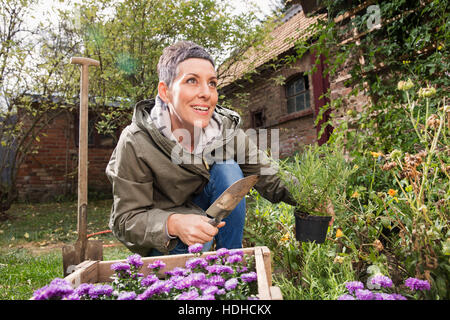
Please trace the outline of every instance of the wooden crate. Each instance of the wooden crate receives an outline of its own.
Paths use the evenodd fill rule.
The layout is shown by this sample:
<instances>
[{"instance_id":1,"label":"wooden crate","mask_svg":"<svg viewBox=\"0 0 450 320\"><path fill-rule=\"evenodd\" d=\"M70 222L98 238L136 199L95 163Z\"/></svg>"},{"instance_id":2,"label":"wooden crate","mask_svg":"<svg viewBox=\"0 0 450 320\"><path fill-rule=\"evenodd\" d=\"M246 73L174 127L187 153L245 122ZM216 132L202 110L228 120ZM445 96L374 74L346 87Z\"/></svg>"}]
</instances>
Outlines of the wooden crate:
<instances>
[{"instance_id":1,"label":"wooden crate","mask_svg":"<svg viewBox=\"0 0 450 320\"><path fill-rule=\"evenodd\" d=\"M242 249L245 255L255 257L255 263L257 278L258 296L260 300L282 300L282 295L279 287L272 286L272 276L270 250L265 246ZM82 283L100 283L111 282L110 277L115 273L111 269L111 265L118 262L124 262L127 260L93 261L88 260L83 262L76 266L75 271L66 277L65 279L75 287L79 286ZM182 254L178 255L171 255L152 257L142 257L145 266L157 260L161 260L167 265L164 269L159 271L158 276L164 277L164 271L171 270L176 267L184 267L187 260L195 256L194 254ZM145 276L149 274L151 270L143 266L141 271ZM215 252L206 252L201 255L204 256L215 254Z\"/></svg>"}]
</instances>

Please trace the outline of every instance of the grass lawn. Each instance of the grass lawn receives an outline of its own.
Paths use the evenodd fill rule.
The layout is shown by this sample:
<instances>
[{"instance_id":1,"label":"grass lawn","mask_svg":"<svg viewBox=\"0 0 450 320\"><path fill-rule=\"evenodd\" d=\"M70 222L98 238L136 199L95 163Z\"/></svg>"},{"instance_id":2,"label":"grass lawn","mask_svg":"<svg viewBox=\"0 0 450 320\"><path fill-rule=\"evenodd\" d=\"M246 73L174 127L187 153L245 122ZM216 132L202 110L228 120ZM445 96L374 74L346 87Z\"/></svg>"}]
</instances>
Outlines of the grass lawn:
<instances>
[{"instance_id":1,"label":"grass lawn","mask_svg":"<svg viewBox=\"0 0 450 320\"><path fill-rule=\"evenodd\" d=\"M77 239L76 229L77 219L77 202L70 202L35 204L16 204L7 212L11 216L10 220L0 222L0 300L18 300L29 299L35 290L47 284L56 277L63 278L62 259L62 252L61 247L65 244L73 244ZM88 210L88 234L109 229L108 224L109 214L112 200L89 201ZM109 233L90 238L102 240L104 244L113 246L104 248L104 260L123 259L132 253L116 240L111 233Z\"/></svg>"}]
</instances>

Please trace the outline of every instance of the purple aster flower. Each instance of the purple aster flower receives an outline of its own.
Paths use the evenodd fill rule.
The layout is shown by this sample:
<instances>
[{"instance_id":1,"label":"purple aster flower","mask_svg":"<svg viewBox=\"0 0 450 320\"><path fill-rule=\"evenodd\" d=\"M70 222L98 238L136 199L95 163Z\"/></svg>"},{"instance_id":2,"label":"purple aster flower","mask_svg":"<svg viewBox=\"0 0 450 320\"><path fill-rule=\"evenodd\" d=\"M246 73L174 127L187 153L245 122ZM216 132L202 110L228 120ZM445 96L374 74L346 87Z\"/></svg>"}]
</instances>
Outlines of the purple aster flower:
<instances>
[{"instance_id":1,"label":"purple aster flower","mask_svg":"<svg viewBox=\"0 0 450 320\"><path fill-rule=\"evenodd\" d=\"M371 284L380 286L384 288L388 288L392 287L393 283L391 279L388 277L380 274L372 277L371 282Z\"/></svg>"},{"instance_id":2,"label":"purple aster flower","mask_svg":"<svg viewBox=\"0 0 450 320\"><path fill-rule=\"evenodd\" d=\"M250 273L246 273L241 275L241 279L245 282L252 282L257 280L257 276L256 272L248 272Z\"/></svg>"},{"instance_id":3,"label":"purple aster flower","mask_svg":"<svg viewBox=\"0 0 450 320\"><path fill-rule=\"evenodd\" d=\"M127 292L123 291L125 292L121 292L118 297L117 300L132 300L136 299L136 295L137 296L135 292Z\"/></svg>"},{"instance_id":4,"label":"purple aster flower","mask_svg":"<svg viewBox=\"0 0 450 320\"><path fill-rule=\"evenodd\" d=\"M76 301L81 300L80 296L79 295L78 296L75 292L65 297L64 300L71 300Z\"/></svg>"},{"instance_id":5,"label":"purple aster flower","mask_svg":"<svg viewBox=\"0 0 450 320\"><path fill-rule=\"evenodd\" d=\"M243 266L239 267L239 265L236 269L236 272L241 273L247 272L248 270L249 269L245 266Z\"/></svg>"},{"instance_id":6,"label":"purple aster flower","mask_svg":"<svg viewBox=\"0 0 450 320\"><path fill-rule=\"evenodd\" d=\"M156 275L152 274L149 275L141 280L141 285L145 287L151 286L153 284L158 281L159 281L159 279Z\"/></svg>"},{"instance_id":7,"label":"purple aster flower","mask_svg":"<svg viewBox=\"0 0 450 320\"><path fill-rule=\"evenodd\" d=\"M358 300L371 300L374 298L374 294L369 290L365 289L356 289L355 294Z\"/></svg>"},{"instance_id":8,"label":"purple aster flower","mask_svg":"<svg viewBox=\"0 0 450 320\"><path fill-rule=\"evenodd\" d=\"M195 300L216 300L214 295L212 294L208 294L200 296Z\"/></svg>"},{"instance_id":9,"label":"purple aster flower","mask_svg":"<svg viewBox=\"0 0 450 320\"><path fill-rule=\"evenodd\" d=\"M43 287L39 289L34 292L33 297L36 300L55 300L62 299L74 293L74 290L70 284L66 280L59 278L55 278L50 284Z\"/></svg>"},{"instance_id":10,"label":"purple aster flower","mask_svg":"<svg viewBox=\"0 0 450 320\"><path fill-rule=\"evenodd\" d=\"M161 292L165 293L169 293L174 286L173 282L169 281L171 280L167 280L163 282L165 283L164 284L161 290Z\"/></svg>"},{"instance_id":11,"label":"purple aster flower","mask_svg":"<svg viewBox=\"0 0 450 320\"><path fill-rule=\"evenodd\" d=\"M208 261L216 261L218 258L218 256L214 255L209 255L204 258Z\"/></svg>"},{"instance_id":12,"label":"purple aster flower","mask_svg":"<svg viewBox=\"0 0 450 320\"><path fill-rule=\"evenodd\" d=\"M226 273L233 274L233 270L230 266L218 265L212 265L210 266L206 266L205 268L209 273L213 273L217 274Z\"/></svg>"},{"instance_id":13,"label":"purple aster flower","mask_svg":"<svg viewBox=\"0 0 450 320\"><path fill-rule=\"evenodd\" d=\"M166 271L165 274L172 276L185 276L190 272L187 269L179 267L175 267L175 268L169 271Z\"/></svg>"},{"instance_id":14,"label":"purple aster flower","mask_svg":"<svg viewBox=\"0 0 450 320\"><path fill-rule=\"evenodd\" d=\"M130 269L130 265L127 263L122 262L118 262L111 265L111 270L118 271L129 271Z\"/></svg>"},{"instance_id":15,"label":"purple aster flower","mask_svg":"<svg viewBox=\"0 0 450 320\"><path fill-rule=\"evenodd\" d=\"M395 299L391 294L385 293L374 293L374 300L395 300Z\"/></svg>"},{"instance_id":16,"label":"purple aster flower","mask_svg":"<svg viewBox=\"0 0 450 320\"><path fill-rule=\"evenodd\" d=\"M98 299L104 296L111 296L113 289L110 285L95 285L89 289L89 296L93 299Z\"/></svg>"},{"instance_id":17,"label":"purple aster flower","mask_svg":"<svg viewBox=\"0 0 450 320\"><path fill-rule=\"evenodd\" d=\"M176 299L179 300L194 300L198 298L199 296L198 291L196 289L192 289L189 291L183 292L183 293L179 295Z\"/></svg>"},{"instance_id":18,"label":"purple aster flower","mask_svg":"<svg viewBox=\"0 0 450 320\"><path fill-rule=\"evenodd\" d=\"M197 267L205 268L208 264L208 262L203 258L195 257L197 258L192 258L187 261L186 262L185 266L187 267L185 268L193 269Z\"/></svg>"},{"instance_id":19,"label":"purple aster flower","mask_svg":"<svg viewBox=\"0 0 450 320\"><path fill-rule=\"evenodd\" d=\"M353 295L346 294L341 295L339 298L338 296L338 300L355 300L355 297L351 296Z\"/></svg>"},{"instance_id":20,"label":"purple aster flower","mask_svg":"<svg viewBox=\"0 0 450 320\"><path fill-rule=\"evenodd\" d=\"M415 278L411 278L410 276L405 282L405 286L409 287L412 290L430 290L430 283L426 280L422 280Z\"/></svg>"},{"instance_id":21,"label":"purple aster flower","mask_svg":"<svg viewBox=\"0 0 450 320\"><path fill-rule=\"evenodd\" d=\"M217 286L213 285L210 285L208 286L202 291L203 295L213 295L219 290Z\"/></svg>"},{"instance_id":22,"label":"purple aster flower","mask_svg":"<svg viewBox=\"0 0 450 320\"><path fill-rule=\"evenodd\" d=\"M218 296L223 295L226 293L225 289L222 288L220 289L216 292L216 295L220 295Z\"/></svg>"},{"instance_id":23,"label":"purple aster flower","mask_svg":"<svg viewBox=\"0 0 450 320\"><path fill-rule=\"evenodd\" d=\"M157 268L161 269L165 268L166 264L161 260L155 260L154 262L148 265L148 268L153 269L159 269Z\"/></svg>"},{"instance_id":24,"label":"purple aster flower","mask_svg":"<svg viewBox=\"0 0 450 320\"><path fill-rule=\"evenodd\" d=\"M238 279L236 278L232 278L228 280L227 280L224 285L225 289L229 291L232 290L234 290L238 284Z\"/></svg>"},{"instance_id":25,"label":"purple aster flower","mask_svg":"<svg viewBox=\"0 0 450 320\"><path fill-rule=\"evenodd\" d=\"M407 298L400 294L394 293L390 295L396 300L407 300Z\"/></svg>"},{"instance_id":26,"label":"purple aster flower","mask_svg":"<svg viewBox=\"0 0 450 320\"><path fill-rule=\"evenodd\" d=\"M225 281L222 276L218 275L212 275L208 280L208 281L210 285L219 286L224 286Z\"/></svg>"},{"instance_id":27,"label":"purple aster flower","mask_svg":"<svg viewBox=\"0 0 450 320\"><path fill-rule=\"evenodd\" d=\"M142 267L143 263L141 256L139 254L135 254L127 257L127 262L131 265L135 267L137 269L141 267Z\"/></svg>"},{"instance_id":28,"label":"purple aster flower","mask_svg":"<svg viewBox=\"0 0 450 320\"><path fill-rule=\"evenodd\" d=\"M345 286L351 295L355 290L359 289L363 289L364 288L364 284L362 282L358 281L350 281L345 283Z\"/></svg>"},{"instance_id":29,"label":"purple aster flower","mask_svg":"<svg viewBox=\"0 0 450 320\"><path fill-rule=\"evenodd\" d=\"M189 277L191 278L191 282L193 286L199 286L205 282L206 282L206 275L203 273L192 273L192 274L187 277Z\"/></svg>"},{"instance_id":30,"label":"purple aster flower","mask_svg":"<svg viewBox=\"0 0 450 320\"><path fill-rule=\"evenodd\" d=\"M203 247L203 245L199 243L192 245L188 247L189 254L190 253L198 253L202 251Z\"/></svg>"},{"instance_id":31,"label":"purple aster flower","mask_svg":"<svg viewBox=\"0 0 450 320\"><path fill-rule=\"evenodd\" d=\"M172 281L175 288L179 290L183 290L191 287L192 285L192 278L189 276L185 277L181 276L175 276L180 278L175 278L174 280L170 280Z\"/></svg>"},{"instance_id":32,"label":"purple aster flower","mask_svg":"<svg viewBox=\"0 0 450 320\"><path fill-rule=\"evenodd\" d=\"M226 262L231 264L238 263L242 262L242 257L239 255L231 255L226 258Z\"/></svg>"},{"instance_id":33,"label":"purple aster flower","mask_svg":"<svg viewBox=\"0 0 450 320\"><path fill-rule=\"evenodd\" d=\"M146 289L143 293L138 296L138 300L147 300L153 296L161 293L164 292L165 288L165 281L161 281L159 280Z\"/></svg>"},{"instance_id":34,"label":"purple aster flower","mask_svg":"<svg viewBox=\"0 0 450 320\"><path fill-rule=\"evenodd\" d=\"M221 248L216 251L217 256L222 257L230 254L230 251L228 249L224 248Z\"/></svg>"},{"instance_id":35,"label":"purple aster flower","mask_svg":"<svg viewBox=\"0 0 450 320\"><path fill-rule=\"evenodd\" d=\"M229 254L232 255L240 255L241 257L244 256L244 253L242 249L233 249L229 251Z\"/></svg>"},{"instance_id":36,"label":"purple aster flower","mask_svg":"<svg viewBox=\"0 0 450 320\"><path fill-rule=\"evenodd\" d=\"M93 286L94 288L94 284L88 283L82 283L75 289L75 293L80 297L87 296L89 295L89 291Z\"/></svg>"}]
</instances>

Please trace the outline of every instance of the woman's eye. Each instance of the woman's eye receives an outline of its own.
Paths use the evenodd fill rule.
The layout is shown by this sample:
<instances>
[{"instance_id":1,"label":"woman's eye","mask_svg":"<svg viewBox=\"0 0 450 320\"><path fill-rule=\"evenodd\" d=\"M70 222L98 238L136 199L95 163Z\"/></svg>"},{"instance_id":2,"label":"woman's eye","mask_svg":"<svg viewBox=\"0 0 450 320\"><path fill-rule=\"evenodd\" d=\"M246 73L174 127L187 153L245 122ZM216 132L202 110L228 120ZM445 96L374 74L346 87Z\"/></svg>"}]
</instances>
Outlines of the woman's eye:
<instances>
[{"instance_id":1,"label":"woman's eye","mask_svg":"<svg viewBox=\"0 0 450 320\"><path fill-rule=\"evenodd\" d=\"M209 84L210 86L216 88L217 86L217 82L215 81L211 81Z\"/></svg>"},{"instance_id":2,"label":"woman's eye","mask_svg":"<svg viewBox=\"0 0 450 320\"><path fill-rule=\"evenodd\" d=\"M196 79L194 78L189 78L189 80L188 78L186 82L188 83L195 84L196 83Z\"/></svg>"}]
</instances>

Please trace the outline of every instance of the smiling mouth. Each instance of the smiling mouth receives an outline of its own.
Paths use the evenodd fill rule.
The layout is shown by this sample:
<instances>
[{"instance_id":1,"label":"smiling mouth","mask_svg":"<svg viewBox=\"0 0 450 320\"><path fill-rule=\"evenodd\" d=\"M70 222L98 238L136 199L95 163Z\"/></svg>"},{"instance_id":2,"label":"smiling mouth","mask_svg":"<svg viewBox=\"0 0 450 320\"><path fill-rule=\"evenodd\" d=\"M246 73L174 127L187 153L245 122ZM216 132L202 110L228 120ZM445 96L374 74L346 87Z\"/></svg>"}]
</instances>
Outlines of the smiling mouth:
<instances>
[{"instance_id":1,"label":"smiling mouth","mask_svg":"<svg viewBox=\"0 0 450 320\"><path fill-rule=\"evenodd\" d=\"M209 110L209 107L207 106L203 106L196 105L192 106L193 109L204 112Z\"/></svg>"},{"instance_id":2,"label":"smiling mouth","mask_svg":"<svg viewBox=\"0 0 450 320\"><path fill-rule=\"evenodd\" d=\"M193 111L197 114L201 116L208 116L209 114L210 107L209 106L201 105L192 105Z\"/></svg>"}]
</instances>

